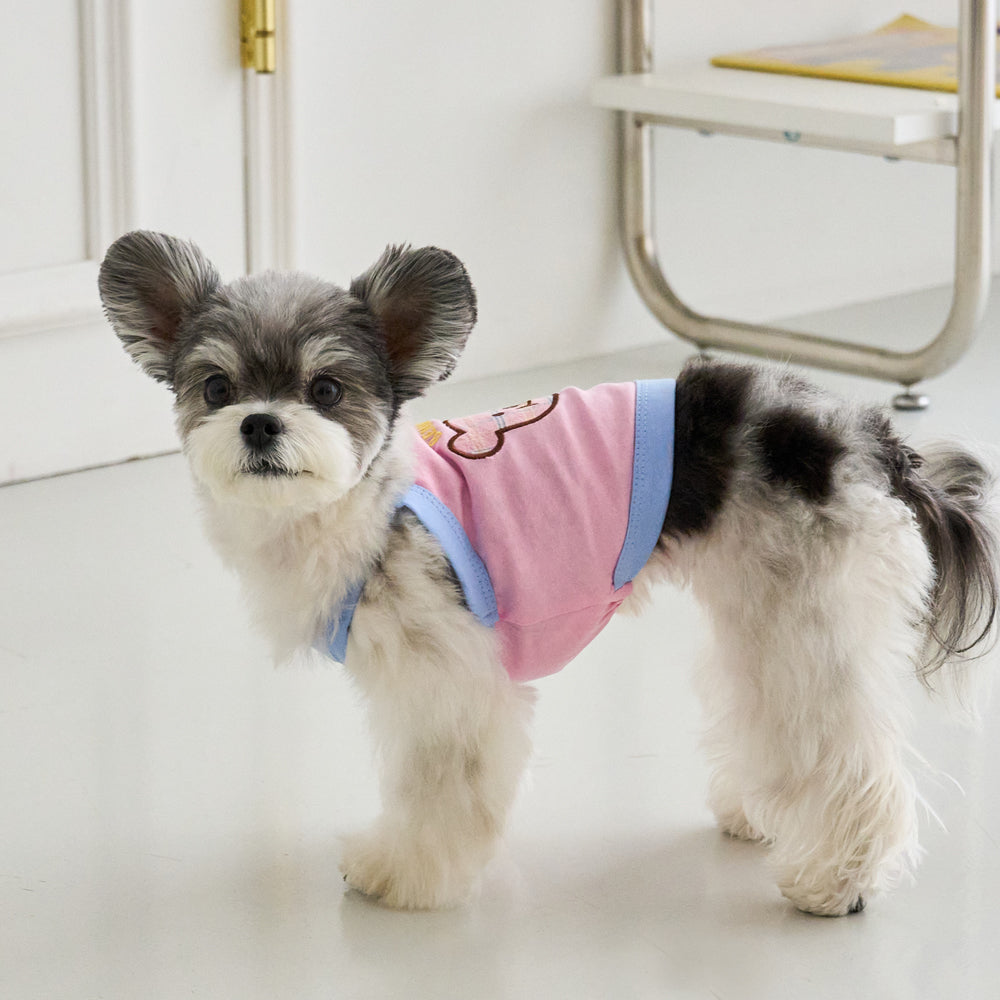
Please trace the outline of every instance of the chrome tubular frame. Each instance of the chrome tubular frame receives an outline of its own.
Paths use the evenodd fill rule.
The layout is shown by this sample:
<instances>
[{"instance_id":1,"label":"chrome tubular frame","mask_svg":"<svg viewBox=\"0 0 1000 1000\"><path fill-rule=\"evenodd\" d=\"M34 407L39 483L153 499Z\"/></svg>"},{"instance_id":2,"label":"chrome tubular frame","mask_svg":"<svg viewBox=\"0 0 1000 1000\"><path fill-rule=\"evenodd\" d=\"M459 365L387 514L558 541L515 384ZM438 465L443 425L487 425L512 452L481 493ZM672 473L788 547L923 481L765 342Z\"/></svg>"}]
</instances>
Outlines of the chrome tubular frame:
<instances>
[{"instance_id":1,"label":"chrome tubular frame","mask_svg":"<svg viewBox=\"0 0 1000 1000\"><path fill-rule=\"evenodd\" d=\"M984 311L990 284L991 254L991 173L997 25L995 0L961 0L959 39L959 118L956 155L955 269L952 304L946 323L935 339L916 351L900 352L791 331L777 327L706 316L691 309L672 290L658 262L654 233L651 129L656 122L632 112L619 112L620 224L628 270L644 302L665 327L699 347L731 350L897 382L907 387L945 371L961 357L971 343ZM652 73L652 0L621 0L619 35L619 73Z\"/></svg>"}]
</instances>

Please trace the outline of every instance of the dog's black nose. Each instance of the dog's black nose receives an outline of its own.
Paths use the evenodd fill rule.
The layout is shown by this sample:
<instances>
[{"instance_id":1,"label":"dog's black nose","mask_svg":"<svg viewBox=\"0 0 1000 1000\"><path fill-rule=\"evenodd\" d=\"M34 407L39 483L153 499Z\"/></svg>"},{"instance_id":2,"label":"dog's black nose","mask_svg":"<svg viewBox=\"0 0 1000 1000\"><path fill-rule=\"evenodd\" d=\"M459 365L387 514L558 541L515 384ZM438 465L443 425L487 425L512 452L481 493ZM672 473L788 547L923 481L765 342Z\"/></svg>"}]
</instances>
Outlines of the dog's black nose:
<instances>
[{"instance_id":1,"label":"dog's black nose","mask_svg":"<svg viewBox=\"0 0 1000 1000\"><path fill-rule=\"evenodd\" d=\"M241 424L240 431L244 441L248 448L255 451L263 451L272 445L277 437L281 435L284 429L280 420L272 414L266 413L255 413L247 416Z\"/></svg>"}]
</instances>

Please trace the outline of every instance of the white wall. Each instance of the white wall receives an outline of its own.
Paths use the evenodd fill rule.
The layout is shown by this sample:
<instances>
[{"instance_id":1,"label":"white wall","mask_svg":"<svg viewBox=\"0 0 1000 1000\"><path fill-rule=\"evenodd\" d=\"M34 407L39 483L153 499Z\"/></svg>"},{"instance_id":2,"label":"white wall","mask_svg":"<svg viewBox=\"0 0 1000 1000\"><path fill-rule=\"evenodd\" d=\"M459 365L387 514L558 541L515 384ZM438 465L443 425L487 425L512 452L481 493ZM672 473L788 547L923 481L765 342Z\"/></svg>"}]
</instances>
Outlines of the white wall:
<instances>
[{"instance_id":1,"label":"white wall","mask_svg":"<svg viewBox=\"0 0 1000 1000\"><path fill-rule=\"evenodd\" d=\"M386 242L438 243L464 258L480 293L480 327L457 374L466 377L653 342L664 335L638 301L624 273L615 229L612 115L588 105L592 79L613 69L615 6L612 2L509 0L502 4L398 1L334 6L318 0L298 0L292 5L293 167L297 206L293 244L297 265L341 281L361 270ZM775 317L900 292L950 279L953 172L943 168L661 130L657 137L660 240L669 277L697 308L745 318ZM712 5L663 0L657 6L657 56L660 66L702 61L719 52L865 31L898 16L897 0L841 0L836 4L787 0L720 0ZM941 23L956 22L953 5L927 0L906 9Z\"/></svg>"},{"instance_id":2,"label":"white wall","mask_svg":"<svg viewBox=\"0 0 1000 1000\"><path fill-rule=\"evenodd\" d=\"M503 3L393 2L328 6L320 0L295 0L292 30L293 139L296 204L294 244L297 264L342 282L362 270L389 241L441 245L466 261L480 296L480 325L457 375L470 376L601 351L627 342L644 325L647 340L657 333L621 271L613 220L611 117L590 107L587 95L593 78L612 67L614 10L610 3L512 0Z\"/></svg>"}]
</instances>

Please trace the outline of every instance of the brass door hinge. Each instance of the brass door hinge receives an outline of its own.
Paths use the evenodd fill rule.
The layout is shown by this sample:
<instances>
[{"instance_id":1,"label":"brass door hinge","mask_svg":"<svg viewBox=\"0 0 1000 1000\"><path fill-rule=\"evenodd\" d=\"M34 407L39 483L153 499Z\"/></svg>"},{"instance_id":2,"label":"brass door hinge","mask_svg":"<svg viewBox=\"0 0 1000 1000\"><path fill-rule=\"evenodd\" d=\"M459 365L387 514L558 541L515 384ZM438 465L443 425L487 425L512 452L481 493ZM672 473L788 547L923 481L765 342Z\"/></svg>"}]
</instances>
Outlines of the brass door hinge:
<instances>
[{"instance_id":1,"label":"brass door hinge","mask_svg":"<svg viewBox=\"0 0 1000 1000\"><path fill-rule=\"evenodd\" d=\"M274 73L276 68L275 19L275 0L241 0L240 17L241 65L246 69L252 69L259 73Z\"/></svg>"}]
</instances>

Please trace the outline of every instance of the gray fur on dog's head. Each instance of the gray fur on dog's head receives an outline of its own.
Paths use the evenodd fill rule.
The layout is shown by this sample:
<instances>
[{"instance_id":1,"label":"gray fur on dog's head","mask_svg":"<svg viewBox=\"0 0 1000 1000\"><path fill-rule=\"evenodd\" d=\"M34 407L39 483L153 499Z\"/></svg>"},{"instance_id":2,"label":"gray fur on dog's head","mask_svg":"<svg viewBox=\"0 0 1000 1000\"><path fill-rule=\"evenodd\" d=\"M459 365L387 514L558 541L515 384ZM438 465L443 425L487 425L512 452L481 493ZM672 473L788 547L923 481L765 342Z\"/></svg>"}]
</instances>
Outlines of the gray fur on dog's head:
<instances>
[{"instance_id":1,"label":"gray fur on dog's head","mask_svg":"<svg viewBox=\"0 0 1000 1000\"><path fill-rule=\"evenodd\" d=\"M455 366L476 318L476 295L464 267L454 255L437 248L388 247L376 263L352 282L348 293L332 285L298 275L269 274L223 286L215 268L193 243L157 233L137 230L118 239L108 250L99 275L99 289L106 313L128 352L151 376L173 387L176 362L206 324L216 332L220 318L231 322L233 335L249 335L256 323L240 324L241 307L275 313L278 299L284 299L286 330L274 330L271 337L295 336L295 324L311 307L330 334L343 333L345 325L358 324L358 332L370 337L375 351L385 354L394 391L400 402L422 394L431 383L447 377ZM220 314L199 324L214 305ZM336 318L334 305L339 299L342 315ZM360 303L369 316L352 307Z\"/></svg>"},{"instance_id":2,"label":"gray fur on dog's head","mask_svg":"<svg viewBox=\"0 0 1000 1000\"><path fill-rule=\"evenodd\" d=\"M140 231L124 235L110 247L100 270L99 285L106 314L130 355L153 377L174 389L179 430L199 474L198 455L222 476L266 470L273 479L319 475L323 450L341 453L338 490L363 475L393 426L400 405L452 372L476 318L475 294L464 267L451 253L434 248L391 247L346 290L307 275L270 272L223 285L215 268L193 244L165 235ZM288 433L276 442L268 461L247 452L248 435L239 433L247 416L271 410ZM356 469L344 472L347 451L356 457Z\"/></svg>"}]
</instances>

